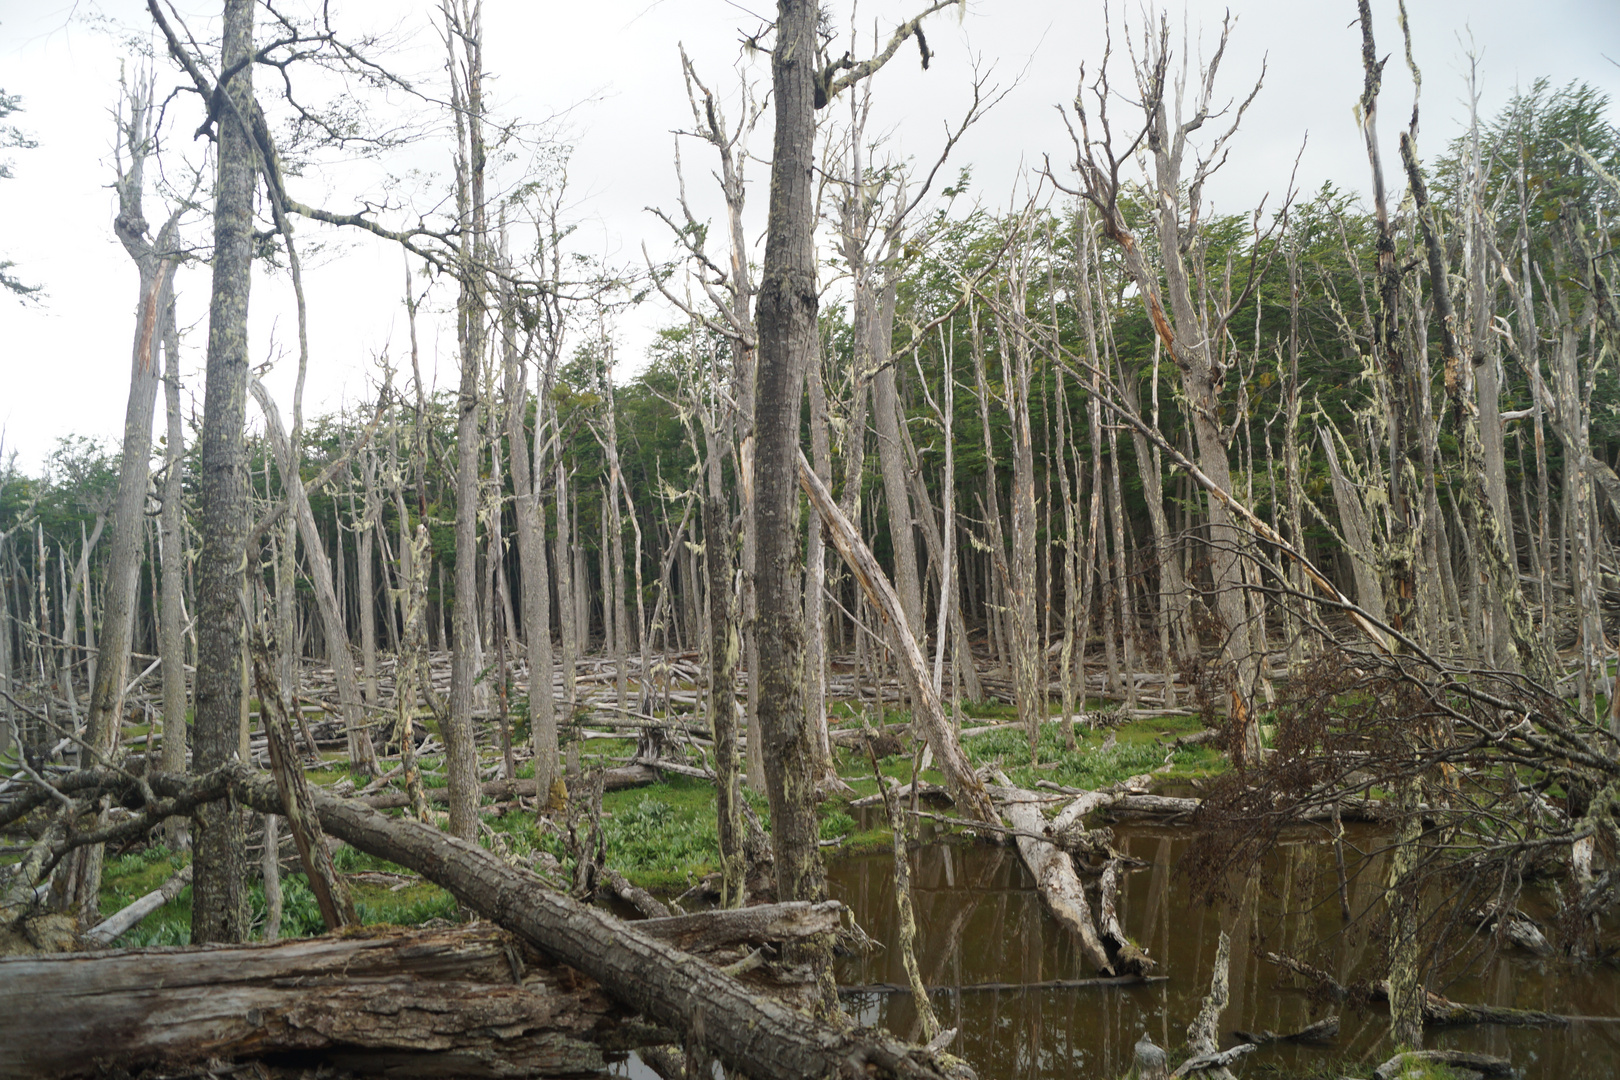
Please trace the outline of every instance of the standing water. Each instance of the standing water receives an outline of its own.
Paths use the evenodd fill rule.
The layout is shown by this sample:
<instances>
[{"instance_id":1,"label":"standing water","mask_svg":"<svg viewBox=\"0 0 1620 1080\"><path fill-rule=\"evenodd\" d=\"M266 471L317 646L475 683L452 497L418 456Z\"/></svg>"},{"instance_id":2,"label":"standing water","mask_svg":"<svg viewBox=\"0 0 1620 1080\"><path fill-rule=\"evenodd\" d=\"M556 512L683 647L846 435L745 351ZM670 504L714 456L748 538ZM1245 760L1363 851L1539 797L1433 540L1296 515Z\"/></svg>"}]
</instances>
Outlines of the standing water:
<instances>
[{"instance_id":1,"label":"standing water","mask_svg":"<svg viewBox=\"0 0 1620 1080\"><path fill-rule=\"evenodd\" d=\"M1342 920L1332 848L1312 832L1279 842L1254 879L1232 883L1232 904L1205 905L1176 866L1191 837L1187 830L1150 825L1116 825L1116 850L1146 865L1123 877L1119 911L1126 930L1157 962L1162 981L1123 987L1020 989L1037 983L1091 978L1075 941L1048 915L1015 849L946 841L925 844L911 854L919 965L942 1025L960 1032L950 1049L970 1063L982 1079L1122 1077L1131 1066L1134 1045L1145 1031L1161 1047L1178 1049L1209 985L1223 916L1231 936L1230 1001L1220 1023L1227 1046L1233 1030L1291 1033L1337 1012L1341 1034L1328 1046L1268 1045L1248 1057L1237 1072L1249 1075L1312 1075L1336 1057L1349 1075L1365 1076L1392 1054L1384 1005L1334 1004L1261 958L1267 951L1310 959L1345 984L1378 978L1384 964L1374 915L1347 928ZM1620 1017L1620 972L1607 963L1578 967L1508 948L1470 975L1430 987L1456 1001L1537 1010L1587 1018L1559 1028L1429 1028L1427 1047L1464 1049L1506 1057L1530 1080L1596 1080L1620 1075L1620 1024L1598 1018ZM896 944L892 854L840 858L829 866L829 890L882 947L839 962L838 979L844 987L907 983ZM1387 871L1375 831L1349 832L1347 895L1354 913L1376 912ZM846 995L843 1005L854 1018L914 1041L922 1040L910 994L878 991Z\"/></svg>"}]
</instances>

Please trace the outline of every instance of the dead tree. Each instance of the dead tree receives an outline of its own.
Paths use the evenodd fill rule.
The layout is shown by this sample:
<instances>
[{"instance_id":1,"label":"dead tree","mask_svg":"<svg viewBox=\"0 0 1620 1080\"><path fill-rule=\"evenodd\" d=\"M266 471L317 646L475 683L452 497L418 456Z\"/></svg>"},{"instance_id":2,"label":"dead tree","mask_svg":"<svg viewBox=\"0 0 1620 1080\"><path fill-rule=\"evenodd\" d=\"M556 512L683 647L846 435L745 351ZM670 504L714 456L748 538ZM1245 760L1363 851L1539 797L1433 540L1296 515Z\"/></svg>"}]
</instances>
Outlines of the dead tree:
<instances>
[{"instance_id":1,"label":"dead tree","mask_svg":"<svg viewBox=\"0 0 1620 1080\"><path fill-rule=\"evenodd\" d=\"M1144 29L1142 50L1135 73L1144 122L1128 142L1117 141L1108 109L1110 91L1107 61L1090 89L1096 100L1095 118L1086 106L1083 89L1074 102L1079 131L1073 132L1079 188L1058 187L1084 199L1097 210L1103 235L1120 248L1125 266L1164 349L1176 365L1187 400L1200 468L1223 492L1232 493L1228 444L1232 438L1219 417L1219 402L1228 369L1215 347L1256 281L1258 267L1251 262L1246 287L1212 311L1194 300L1196 268L1189 262L1199 233L1203 185L1225 163L1228 144L1261 86L1260 80L1237 106L1227 127L1203 149L1192 146L1191 137L1224 108L1214 103L1215 85L1230 26L1225 22L1214 54L1200 72L1190 73L1185 55L1172 83L1169 19L1161 16L1157 30ZM1242 740L1239 749L1246 760L1256 760L1261 747L1251 702L1261 671L1248 643L1248 614L1240 564L1242 537L1219 498L1208 505L1214 610L1222 625L1221 659L1227 681L1231 721ZM1142 148L1152 164L1148 180L1160 267L1152 268L1121 208L1121 168ZM1191 74L1194 79L1191 116L1178 113ZM1173 117L1169 96L1173 91L1178 109ZM1093 138L1094 119L1101 136Z\"/></svg>"},{"instance_id":2,"label":"dead tree","mask_svg":"<svg viewBox=\"0 0 1620 1080\"><path fill-rule=\"evenodd\" d=\"M180 259L178 226L184 206L175 208L153 237L143 211L146 163L155 149L157 114L150 75L139 74L119 107L118 176L114 186L120 203L113 228L138 270L139 296L129 397L127 402L117 496L113 507L111 545L100 647L87 720L86 741L94 755L113 755L119 740L143 547L153 414L159 377L164 314L171 308L173 275ZM94 847L83 852L75 879L74 897L87 923L97 921L102 851Z\"/></svg>"},{"instance_id":3,"label":"dead tree","mask_svg":"<svg viewBox=\"0 0 1620 1080\"><path fill-rule=\"evenodd\" d=\"M477 780L473 714L481 655L477 634L477 525L481 486L479 477L481 400L479 378L487 341L485 282L481 266L487 262L481 0L446 0L443 4L457 142L456 171L456 205L461 234L457 265L460 289L456 314L461 374L457 400L455 556L451 690L446 734L446 766L452 792L450 830L456 837L473 838L477 830Z\"/></svg>"}]
</instances>

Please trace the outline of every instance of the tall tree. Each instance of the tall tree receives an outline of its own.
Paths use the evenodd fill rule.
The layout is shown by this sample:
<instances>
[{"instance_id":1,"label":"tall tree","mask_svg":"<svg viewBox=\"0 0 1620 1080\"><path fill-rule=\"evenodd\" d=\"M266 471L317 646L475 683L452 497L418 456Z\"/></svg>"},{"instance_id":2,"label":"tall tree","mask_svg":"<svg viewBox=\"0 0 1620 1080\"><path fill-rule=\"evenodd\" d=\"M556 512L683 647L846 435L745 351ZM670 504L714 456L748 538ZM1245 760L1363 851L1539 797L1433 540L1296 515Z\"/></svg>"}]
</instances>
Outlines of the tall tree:
<instances>
[{"instance_id":1,"label":"tall tree","mask_svg":"<svg viewBox=\"0 0 1620 1080\"><path fill-rule=\"evenodd\" d=\"M453 110L457 137L456 198L461 237L458 265L460 284L457 318L461 373L457 402L455 562L454 605L452 611L452 673L446 751L450 796L450 832L466 840L477 836L478 785L473 715L479 663L477 632L477 523L480 500L480 376L487 340L485 289L483 270L486 255L485 152L483 129L481 0L445 0L443 10L449 47Z\"/></svg>"},{"instance_id":2,"label":"tall tree","mask_svg":"<svg viewBox=\"0 0 1620 1080\"><path fill-rule=\"evenodd\" d=\"M243 617L241 599L245 560L247 469L244 422L248 375L247 320L251 276L252 208L256 171L253 142L244 119L251 114L254 0L225 0L220 72L221 92L230 101L213 116L218 134L214 246L203 422L198 442L198 496L200 553L197 566L198 655L196 681L195 765L199 773L222 765L239 754L243 672ZM242 815L232 803L227 801L201 806L196 813L192 938L197 944L244 941L249 926L244 881L246 865Z\"/></svg>"},{"instance_id":3,"label":"tall tree","mask_svg":"<svg viewBox=\"0 0 1620 1080\"><path fill-rule=\"evenodd\" d=\"M115 185L120 206L113 227L139 272L136 327L117 494L112 513L112 536L100 647L87 724L87 741L97 755L111 755L117 744L127 678L146 522L145 514L153 417L159 377L163 319L170 306L172 282L178 259L178 227L182 209L175 208L153 238L144 214L145 167L155 148L157 111L153 102L153 78L142 72L126 90L119 111L118 175ZM102 849L94 845L81 852L75 892L84 926L97 921Z\"/></svg>"},{"instance_id":4,"label":"tall tree","mask_svg":"<svg viewBox=\"0 0 1620 1080\"><path fill-rule=\"evenodd\" d=\"M881 52L859 63L847 57L818 68L818 0L779 0L772 59L775 124L766 246L756 310L759 344L756 415L755 506L757 541L755 572L759 666L759 724L765 751L764 764L780 899L818 899L826 890L815 816L815 748L803 705L804 629L800 607L797 476L801 406L807 365L816 354L818 297L814 241L815 112L840 92L879 69L915 32L923 16L948 5L940 1L896 29Z\"/></svg>"},{"instance_id":5,"label":"tall tree","mask_svg":"<svg viewBox=\"0 0 1620 1080\"><path fill-rule=\"evenodd\" d=\"M1248 300L1257 270L1251 262L1248 283L1236 296L1224 296L1214 306L1200 296L1192 255L1199 247L1203 185L1226 160L1225 149L1261 87L1260 80L1236 109L1219 110L1214 103L1215 84L1231 25L1227 19L1212 57L1195 76L1191 116L1179 112L1189 74L1185 55L1172 88L1169 20L1161 15L1156 32L1149 32L1135 73L1141 94L1142 126L1126 148L1115 144L1107 113L1110 93L1106 63L1093 88L1102 138L1093 141L1089 116L1079 95L1076 99L1080 129L1075 141L1081 184L1077 192L1099 211L1102 233L1121 249L1125 266L1154 329L1178 369L1189 412L1201 470L1229 495L1233 492L1228 447L1232 434L1221 422L1220 401L1228 366L1217 347L1238 309ZM1250 704L1261 667L1249 644L1249 617L1240 564L1242 539L1222 498L1208 500L1214 611L1221 623L1221 654L1233 722L1242 737L1242 754L1251 763L1260 757L1259 728ZM1148 180L1159 266L1153 269L1121 206L1121 168L1142 147L1151 163ZM1207 147L1194 147L1190 138L1222 110L1233 117ZM1254 258L1265 248L1256 238ZM1175 89L1175 115L1168 96Z\"/></svg>"}]
</instances>

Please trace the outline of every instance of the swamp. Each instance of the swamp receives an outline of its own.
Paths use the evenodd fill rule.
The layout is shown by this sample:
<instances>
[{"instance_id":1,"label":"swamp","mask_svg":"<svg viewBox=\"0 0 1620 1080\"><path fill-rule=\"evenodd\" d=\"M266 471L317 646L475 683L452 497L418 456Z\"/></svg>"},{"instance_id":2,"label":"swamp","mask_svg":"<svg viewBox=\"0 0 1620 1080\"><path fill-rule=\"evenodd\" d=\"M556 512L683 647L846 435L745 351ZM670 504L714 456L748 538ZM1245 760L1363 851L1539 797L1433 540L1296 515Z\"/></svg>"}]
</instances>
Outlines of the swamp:
<instances>
[{"instance_id":1,"label":"swamp","mask_svg":"<svg viewBox=\"0 0 1620 1080\"><path fill-rule=\"evenodd\" d=\"M69 21L117 61L102 168L137 316L120 440L74 431L25 460L0 431L0 1078L622 1077L881 1080L1594 1079L1620 1073L1620 303L1620 126L1604 78L1538 78L1491 97L1477 52L1436 106L1433 8L1358 0L1241 30L1233 12L1049 6L1075 44L1062 89L974 58L973 40L1019 21L959 0L883 0L875 24L812 0L680 6L716 40L658 41L668 66L637 110L674 127L671 163L617 171L660 176L638 259L619 236L597 243L601 146L524 88L583 8L540 35L521 4L403 4L388 32L360 4L154 0ZM0 304L19 341L49 323L82 351L108 314L62 319L24 264L0 258ZM37 96L0 92L0 180L52 150L18 125ZM1273 102L1316 95L1343 123L1321 159ZM628 48L675 15L654 3L609 34ZM1306 71L1291 33L1332 46ZM1591 31L1560 62L1584 74Z\"/></svg>"}]
</instances>

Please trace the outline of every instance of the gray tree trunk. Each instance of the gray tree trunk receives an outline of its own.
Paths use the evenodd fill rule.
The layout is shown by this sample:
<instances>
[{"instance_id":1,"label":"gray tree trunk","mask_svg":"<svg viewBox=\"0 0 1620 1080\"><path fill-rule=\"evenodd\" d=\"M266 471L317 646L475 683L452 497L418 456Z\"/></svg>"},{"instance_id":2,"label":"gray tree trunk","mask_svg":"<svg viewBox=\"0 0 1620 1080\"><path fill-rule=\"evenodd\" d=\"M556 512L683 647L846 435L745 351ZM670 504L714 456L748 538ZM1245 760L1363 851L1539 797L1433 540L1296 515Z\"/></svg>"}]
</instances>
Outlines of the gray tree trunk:
<instances>
[{"instance_id":1,"label":"gray tree trunk","mask_svg":"<svg viewBox=\"0 0 1620 1080\"><path fill-rule=\"evenodd\" d=\"M185 624L184 583L187 560L186 524L184 510L184 422L181 409L178 347L179 337L172 301L164 315L165 390L167 435L161 528L161 577L160 638L163 732L160 767L167 773L182 774L186 771L188 690L185 669ZM176 817L164 826L171 847L190 846L185 819Z\"/></svg>"},{"instance_id":2,"label":"gray tree trunk","mask_svg":"<svg viewBox=\"0 0 1620 1080\"><path fill-rule=\"evenodd\" d=\"M527 653L529 710L538 797L537 806L543 813L551 789L559 747L552 684L553 660L550 620L550 586L543 512L539 500L539 484L533 481L547 472L544 456L537 457L531 469L524 420L528 398L527 383L516 339L515 311L510 303L503 304L503 343L507 438L512 480L521 576L524 637ZM537 405L536 426L544 428L545 418L544 400ZM538 437L532 442L543 445Z\"/></svg>"},{"instance_id":3,"label":"gray tree trunk","mask_svg":"<svg viewBox=\"0 0 1620 1080\"><path fill-rule=\"evenodd\" d=\"M756 313L760 345L755 427L756 634L759 658L757 703L780 900L821 899L826 890L815 810L814 750L803 708L804 633L796 569L799 549L797 471L799 423L806 365L816 353L818 298L814 242L814 157L818 4L813 0L779 0L772 64L775 123L766 247Z\"/></svg>"},{"instance_id":4,"label":"gray tree trunk","mask_svg":"<svg viewBox=\"0 0 1620 1080\"><path fill-rule=\"evenodd\" d=\"M477 522L480 505L481 406L479 378L486 345L486 305L482 264L485 254L484 148L482 122L481 2L461 0L459 12L446 9L453 67L462 73L452 82L458 143L457 198L462 234L460 257L461 291L457 306L461 373L457 402L455 569L450 710L445 738L448 780L451 791L449 831L458 838L473 839L477 834L478 787L473 713L479 663L477 633ZM455 57L455 43L460 42L465 59Z\"/></svg>"},{"instance_id":5,"label":"gray tree trunk","mask_svg":"<svg viewBox=\"0 0 1620 1080\"><path fill-rule=\"evenodd\" d=\"M196 570L198 650L194 765L199 772L217 768L238 755L240 739L243 625L241 599L245 554L247 471L244 420L248 373L247 336L255 160L249 134L237 120L252 108L253 0L225 0L220 70L234 73L224 89L236 106L219 115L214 245L203 423L198 442L198 495L200 552ZM246 865L242 815L230 802L202 806L196 813L192 937L195 944L244 941L249 927L244 881Z\"/></svg>"},{"instance_id":6,"label":"gray tree trunk","mask_svg":"<svg viewBox=\"0 0 1620 1080\"><path fill-rule=\"evenodd\" d=\"M299 471L299 464L293 455L293 447L282 426L278 409L261 383L256 378L250 385L264 416L267 428L292 505L292 515L302 542L334 677L348 741L350 760L357 772L368 776L376 770L375 750L365 730L363 702L353 656L334 586L332 566L319 533ZM288 536L284 542L290 545L293 537Z\"/></svg>"},{"instance_id":7,"label":"gray tree trunk","mask_svg":"<svg viewBox=\"0 0 1620 1080\"><path fill-rule=\"evenodd\" d=\"M118 486L112 514L112 529L99 656L89 706L87 741L97 755L111 755L118 741L134 624L139 574L142 560L153 416L160 369L163 317L170 307L173 275L177 263L178 209L151 239L143 212L144 166L154 147L155 116L150 84L137 83L127 96L128 116L120 109L119 175L115 184L120 204L114 230L139 271L139 288L129 396L127 402ZM78 859L80 916L87 927L97 921L102 852L100 845L86 849ZM69 699L75 698L70 682L65 682ZM65 634L71 640L74 634L70 625Z\"/></svg>"}]
</instances>

